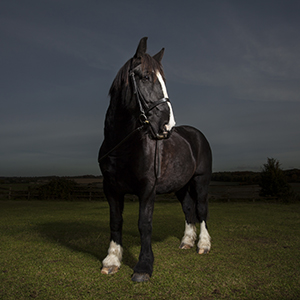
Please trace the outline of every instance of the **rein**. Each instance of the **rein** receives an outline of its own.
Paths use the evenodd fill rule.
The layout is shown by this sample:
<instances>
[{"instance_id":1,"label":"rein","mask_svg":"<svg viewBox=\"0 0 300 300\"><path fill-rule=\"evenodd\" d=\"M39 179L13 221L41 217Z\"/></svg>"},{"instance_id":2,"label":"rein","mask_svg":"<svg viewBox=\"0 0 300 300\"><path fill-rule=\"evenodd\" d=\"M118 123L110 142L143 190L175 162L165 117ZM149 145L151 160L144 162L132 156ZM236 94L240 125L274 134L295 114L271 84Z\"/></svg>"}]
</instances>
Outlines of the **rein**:
<instances>
[{"instance_id":1,"label":"rein","mask_svg":"<svg viewBox=\"0 0 300 300\"><path fill-rule=\"evenodd\" d=\"M140 131L144 128L145 124L143 124L143 125L139 127L134 130L129 134L118 144L110 150L104 155L100 158L99 157L99 162L110 155L110 154L118 148L124 143L134 134L136 133L134 132Z\"/></svg>"},{"instance_id":2,"label":"rein","mask_svg":"<svg viewBox=\"0 0 300 300\"><path fill-rule=\"evenodd\" d=\"M128 135L118 144L114 147L108 152L104 155L98 160L99 162L103 160L103 159L107 157L114 151L118 148L130 138L135 132L140 131L144 128L145 124L143 124L143 125L137 128ZM160 177L161 171L160 161L159 146L159 142L157 138L156 140L155 159L155 161L157 157L157 163L155 163L155 174L156 180Z\"/></svg>"}]
</instances>

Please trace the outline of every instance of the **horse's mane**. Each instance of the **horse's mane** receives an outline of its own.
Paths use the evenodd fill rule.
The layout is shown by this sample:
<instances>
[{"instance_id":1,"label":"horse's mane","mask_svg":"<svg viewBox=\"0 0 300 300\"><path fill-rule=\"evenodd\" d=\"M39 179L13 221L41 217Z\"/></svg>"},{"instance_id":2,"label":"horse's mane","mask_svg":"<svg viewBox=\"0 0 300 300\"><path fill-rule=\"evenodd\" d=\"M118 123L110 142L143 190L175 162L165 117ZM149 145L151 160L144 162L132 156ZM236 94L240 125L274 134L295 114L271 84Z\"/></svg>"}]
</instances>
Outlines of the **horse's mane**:
<instances>
[{"instance_id":1,"label":"horse's mane","mask_svg":"<svg viewBox=\"0 0 300 300\"><path fill-rule=\"evenodd\" d=\"M111 95L116 91L120 89L124 86L127 87L129 83L129 73L131 69L135 58L131 58L131 59L127 61L117 74L110 88L109 93ZM165 81L165 79L163 69L161 63L160 63L153 58L148 54L147 53L142 56L141 60L141 64L142 70L146 70L149 72L153 72L154 70L154 75L158 70L159 72ZM155 80L156 79L156 75L155 76Z\"/></svg>"}]
</instances>

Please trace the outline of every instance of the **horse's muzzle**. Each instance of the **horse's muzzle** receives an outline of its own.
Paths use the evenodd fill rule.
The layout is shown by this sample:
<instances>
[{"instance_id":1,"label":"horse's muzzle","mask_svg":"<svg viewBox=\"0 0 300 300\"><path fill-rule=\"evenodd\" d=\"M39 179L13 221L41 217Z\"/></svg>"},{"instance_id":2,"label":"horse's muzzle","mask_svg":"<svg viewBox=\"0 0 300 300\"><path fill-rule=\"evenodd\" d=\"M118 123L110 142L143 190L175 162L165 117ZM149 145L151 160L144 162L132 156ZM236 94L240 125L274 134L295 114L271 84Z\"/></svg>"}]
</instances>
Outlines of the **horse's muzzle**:
<instances>
[{"instance_id":1,"label":"horse's muzzle","mask_svg":"<svg viewBox=\"0 0 300 300\"><path fill-rule=\"evenodd\" d=\"M170 137L171 131L167 130L165 125L164 131L161 133L157 133L156 135L156 139L160 140L162 139L166 139Z\"/></svg>"}]
</instances>

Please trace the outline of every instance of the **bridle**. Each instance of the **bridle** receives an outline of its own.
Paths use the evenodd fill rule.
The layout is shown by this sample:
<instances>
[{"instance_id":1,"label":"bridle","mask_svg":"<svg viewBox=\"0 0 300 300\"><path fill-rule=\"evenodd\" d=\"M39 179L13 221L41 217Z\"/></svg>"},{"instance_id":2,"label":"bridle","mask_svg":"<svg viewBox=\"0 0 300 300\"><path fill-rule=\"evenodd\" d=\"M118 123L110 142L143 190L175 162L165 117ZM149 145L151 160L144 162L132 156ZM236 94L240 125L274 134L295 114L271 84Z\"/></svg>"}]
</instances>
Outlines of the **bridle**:
<instances>
[{"instance_id":1,"label":"bridle","mask_svg":"<svg viewBox=\"0 0 300 300\"><path fill-rule=\"evenodd\" d=\"M160 171L161 173L160 164L160 157L158 147L159 147L158 140L166 139L169 138L170 134L169 132L164 132L161 134L155 132L152 125L148 119L147 114L153 109L159 105L166 104L171 101L167 98L163 98L153 102L150 106L147 104L145 99L138 87L135 78L135 74L133 70L129 71L129 75L132 79L134 89L134 93L136 96L140 111L139 120L142 124L142 125L138 127L129 134L118 144L114 147L108 152L106 154L99 158L99 162L108 156L134 135L137 131L141 131L145 126L149 127L151 133L151 137L156 141L156 145L155 160L158 160L155 172L156 179L160 177Z\"/></svg>"},{"instance_id":2,"label":"bridle","mask_svg":"<svg viewBox=\"0 0 300 300\"><path fill-rule=\"evenodd\" d=\"M134 70L133 72L132 70L128 73L132 80L134 89L134 93L136 96L140 111L139 120L142 124L149 126L152 138L156 140L158 140L165 139L169 137L169 133L167 132L163 132L162 134L156 133L155 133L150 121L149 121L147 116L149 112L159 105L164 104L166 104L171 101L167 98L162 98L154 102L149 106L148 105L144 97L138 87L136 82Z\"/></svg>"}]
</instances>

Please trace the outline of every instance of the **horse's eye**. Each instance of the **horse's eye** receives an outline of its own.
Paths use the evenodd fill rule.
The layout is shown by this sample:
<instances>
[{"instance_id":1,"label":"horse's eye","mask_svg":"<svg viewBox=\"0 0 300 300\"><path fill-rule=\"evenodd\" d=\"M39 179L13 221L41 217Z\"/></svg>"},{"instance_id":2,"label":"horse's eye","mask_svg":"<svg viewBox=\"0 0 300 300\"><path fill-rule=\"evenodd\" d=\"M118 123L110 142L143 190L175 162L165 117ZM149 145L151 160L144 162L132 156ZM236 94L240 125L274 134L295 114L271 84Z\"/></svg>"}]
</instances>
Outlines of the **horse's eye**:
<instances>
[{"instance_id":1,"label":"horse's eye","mask_svg":"<svg viewBox=\"0 0 300 300\"><path fill-rule=\"evenodd\" d=\"M145 75L143 78L143 81L149 81L150 79L149 75Z\"/></svg>"}]
</instances>

